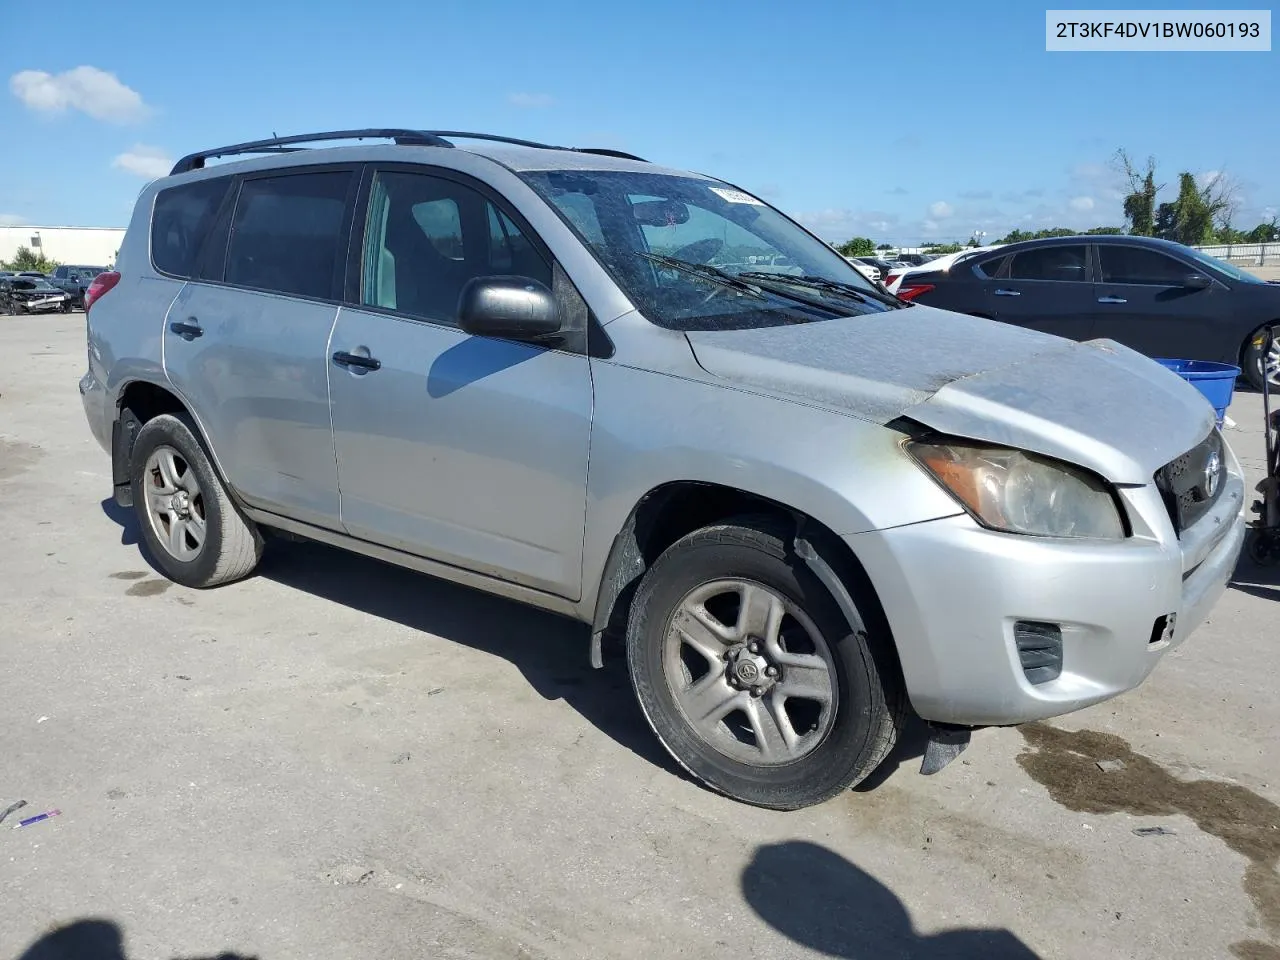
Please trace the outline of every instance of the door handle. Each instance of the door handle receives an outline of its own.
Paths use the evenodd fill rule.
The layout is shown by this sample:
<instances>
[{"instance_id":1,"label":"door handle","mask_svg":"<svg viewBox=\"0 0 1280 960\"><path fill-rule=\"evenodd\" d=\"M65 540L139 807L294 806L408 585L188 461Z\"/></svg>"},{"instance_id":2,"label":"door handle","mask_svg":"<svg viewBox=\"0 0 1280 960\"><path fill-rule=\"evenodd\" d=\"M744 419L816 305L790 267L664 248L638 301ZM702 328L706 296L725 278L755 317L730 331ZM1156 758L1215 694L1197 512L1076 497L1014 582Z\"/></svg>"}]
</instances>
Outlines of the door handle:
<instances>
[{"instance_id":1,"label":"door handle","mask_svg":"<svg viewBox=\"0 0 1280 960\"><path fill-rule=\"evenodd\" d=\"M1020 296L1020 291L1002 288L994 290L994 294L998 296Z\"/></svg>"},{"instance_id":2,"label":"door handle","mask_svg":"<svg viewBox=\"0 0 1280 960\"><path fill-rule=\"evenodd\" d=\"M362 356L345 351L336 351L332 357L333 361L340 365L359 368L372 371L380 370L381 362L373 357Z\"/></svg>"},{"instance_id":3,"label":"door handle","mask_svg":"<svg viewBox=\"0 0 1280 960\"><path fill-rule=\"evenodd\" d=\"M1127 299L1113 296L1105 296L1098 298L1097 302L1103 304L1123 304L1127 302Z\"/></svg>"},{"instance_id":4,"label":"door handle","mask_svg":"<svg viewBox=\"0 0 1280 960\"><path fill-rule=\"evenodd\" d=\"M174 321L170 323L170 330L186 341L190 341L203 335L203 329L195 317L191 317L186 320Z\"/></svg>"}]
</instances>

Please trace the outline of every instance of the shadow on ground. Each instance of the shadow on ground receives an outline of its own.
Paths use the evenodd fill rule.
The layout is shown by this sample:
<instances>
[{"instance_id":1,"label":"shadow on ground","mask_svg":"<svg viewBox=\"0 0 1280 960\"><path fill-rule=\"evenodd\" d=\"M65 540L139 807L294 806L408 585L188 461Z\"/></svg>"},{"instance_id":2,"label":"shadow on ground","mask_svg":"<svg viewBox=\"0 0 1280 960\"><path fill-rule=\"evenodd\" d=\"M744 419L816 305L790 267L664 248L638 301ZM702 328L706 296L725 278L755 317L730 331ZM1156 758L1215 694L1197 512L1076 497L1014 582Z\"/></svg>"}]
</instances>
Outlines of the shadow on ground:
<instances>
[{"instance_id":1,"label":"shadow on ground","mask_svg":"<svg viewBox=\"0 0 1280 960\"><path fill-rule=\"evenodd\" d=\"M1231 588L1244 593L1265 599L1280 601L1280 563L1267 566L1261 565L1252 560L1247 554L1242 554L1237 564L1236 570L1230 583Z\"/></svg>"},{"instance_id":2,"label":"shadow on ground","mask_svg":"<svg viewBox=\"0 0 1280 960\"><path fill-rule=\"evenodd\" d=\"M256 574L288 587L507 659L518 669L538 694L548 700L562 699L602 732L644 759L677 776L687 776L664 751L647 724L633 695L621 651L606 656L604 670L590 668L588 626L452 583L315 542L297 542L271 536ZM122 528L121 544L138 545L139 534L135 512L106 499L101 505L105 514Z\"/></svg>"},{"instance_id":3,"label":"shadow on ground","mask_svg":"<svg viewBox=\"0 0 1280 960\"><path fill-rule=\"evenodd\" d=\"M1006 929L960 929L927 936L916 931L902 901L884 885L842 857L818 845L801 841L790 841L759 847L741 876L743 898L762 919L794 942L832 957L859 960L1037 960L1039 956Z\"/></svg>"},{"instance_id":4,"label":"shadow on ground","mask_svg":"<svg viewBox=\"0 0 1280 960\"><path fill-rule=\"evenodd\" d=\"M127 960L123 947L123 936L119 927L111 921L94 918L75 921L46 933L19 955L15 960ZM215 956L210 955L203 960L253 960L257 959L231 952L223 952ZM187 957L180 960L201 960L202 958Z\"/></svg>"}]
</instances>

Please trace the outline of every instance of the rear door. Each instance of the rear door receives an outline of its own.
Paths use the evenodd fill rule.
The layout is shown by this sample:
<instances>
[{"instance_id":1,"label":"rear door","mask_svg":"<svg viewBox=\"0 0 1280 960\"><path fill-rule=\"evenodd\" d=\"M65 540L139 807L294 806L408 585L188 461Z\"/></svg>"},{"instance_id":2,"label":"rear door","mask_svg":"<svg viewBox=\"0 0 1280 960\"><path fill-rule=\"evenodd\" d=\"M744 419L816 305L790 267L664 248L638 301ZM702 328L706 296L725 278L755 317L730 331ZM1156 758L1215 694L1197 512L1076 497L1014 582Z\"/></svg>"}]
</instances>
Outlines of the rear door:
<instances>
[{"instance_id":1,"label":"rear door","mask_svg":"<svg viewBox=\"0 0 1280 960\"><path fill-rule=\"evenodd\" d=\"M1000 321L1080 341L1089 339L1093 334L1093 289L1089 260L1089 245L1084 243L1036 246L1014 253L995 279L984 283L987 314Z\"/></svg>"},{"instance_id":2,"label":"rear door","mask_svg":"<svg viewBox=\"0 0 1280 960\"><path fill-rule=\"evenodd\" d=\"M386 165L371 168L367 186L359 271L354 272L331 340L329 369L334 437L339 469L343 523L353 536L576 600L579 596L593 391L588 357L569 350L469 335L458 328L458 296L469 279L490 274L528 277L554 289L561 304L582 303L533 231L503 199L482 184L453 171Z\"/></svg>"},{"instance_id":3,"label":"rear door","mask_svg":"<svg viewBox=\"0 0 1280 960\"><path fill-rule=\"evenodd\" d=\"M1217 359L1222 351L1222 322L1225 318L1227 289L1215 280L1205 289L1186 288L1182 283L1189 274L1204 272L1165 253L1137 245L1117 243L1096 244L1100 282L1095 285L1096 303L1095 336L1113 339L1149 356L1185 359Z\"/></svg>"},{"instance_id":4,"label":"rear door","mask_svg":"<svg viewBox=\"0 0 1280 960\"><path fill-rule=\"evenodd\" d=\"M327 348L342 287L357 180L355 166L323 166L267 171L236 179L199 254L200 264L169 310L164 333L165 371L197 416L230 483L247 504L333 529L340 526L337 476L329 415ZM157 221L164 225L160 212L164 194L157 199Z\"/></svg>"}]
</instances>

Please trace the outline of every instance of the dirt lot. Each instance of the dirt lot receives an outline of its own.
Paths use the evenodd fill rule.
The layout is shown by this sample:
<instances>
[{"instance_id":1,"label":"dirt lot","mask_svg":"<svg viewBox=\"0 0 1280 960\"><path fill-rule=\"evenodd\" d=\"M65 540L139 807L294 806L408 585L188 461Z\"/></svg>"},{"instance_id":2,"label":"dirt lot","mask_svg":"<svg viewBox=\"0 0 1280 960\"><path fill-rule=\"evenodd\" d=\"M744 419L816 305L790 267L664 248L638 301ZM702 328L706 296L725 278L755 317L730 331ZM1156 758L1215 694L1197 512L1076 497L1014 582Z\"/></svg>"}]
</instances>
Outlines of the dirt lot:
<instances>
[{"instance_id":1,"label":"dirt lot","mask_svg":"<svg viewBox=\"0 0 1280 960\"><path fill-rule=\"evenodd\" d=\"M469 591L315 546L278 545L254 579L212 592L192 592L156 577L138 552L134 520L109 502L109 460L89 437L75 388L84 361L83 317L0 318L0 808L24 798L23 816L58 807L61 817L16 831L0 826L0 869L7 901L0 915L0 957L18 956L55 925L97 918L69 933L86 938L62 956L102 960L211 956L224 950L267 959L628 957L1055 958L1280 957L1280 828L1279 573L1244 569L1205 625L1130 696L1049 725L979 732L965 756L933 779L917 776L919 737L913 737L869 788L793 815L759 811L716 797L678 775L644 726L621 670L590 671L583 628ZM1246 393L1232 407L1231 443L1255 473L1261 467L1260 398Z\"/></svg>"}]
</instances>

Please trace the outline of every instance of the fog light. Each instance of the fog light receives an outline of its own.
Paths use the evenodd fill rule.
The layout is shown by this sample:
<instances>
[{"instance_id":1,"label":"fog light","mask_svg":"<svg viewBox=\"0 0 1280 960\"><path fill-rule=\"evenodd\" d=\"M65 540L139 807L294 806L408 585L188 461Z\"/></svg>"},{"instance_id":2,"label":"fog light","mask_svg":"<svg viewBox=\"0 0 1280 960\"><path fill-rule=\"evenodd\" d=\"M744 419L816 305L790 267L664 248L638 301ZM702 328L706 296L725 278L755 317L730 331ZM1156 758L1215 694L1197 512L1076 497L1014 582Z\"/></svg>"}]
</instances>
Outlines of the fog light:
<instances>
[{"instance_id":1,"label":"fog light","mask_svg":"<svg viewBox=\"0 0 1280 960\"><path fill-rule=\"evenodd\" d=\"M1026 621L1019 621L1014 624L1015 640L1021 665L1028 681L1034 684L1041 684L1058 678L1062 670L1062 632L1057 624Z\"/></svg>"}]
</instances>

